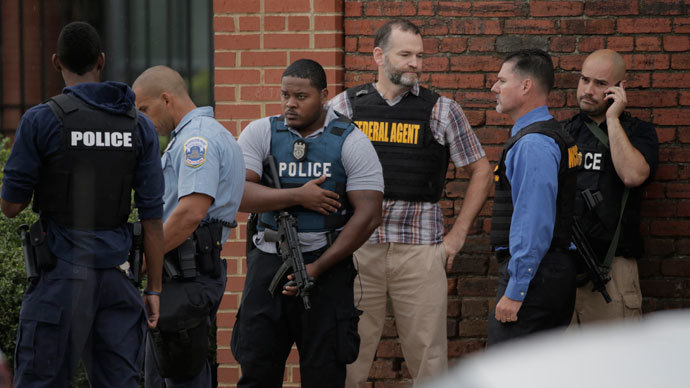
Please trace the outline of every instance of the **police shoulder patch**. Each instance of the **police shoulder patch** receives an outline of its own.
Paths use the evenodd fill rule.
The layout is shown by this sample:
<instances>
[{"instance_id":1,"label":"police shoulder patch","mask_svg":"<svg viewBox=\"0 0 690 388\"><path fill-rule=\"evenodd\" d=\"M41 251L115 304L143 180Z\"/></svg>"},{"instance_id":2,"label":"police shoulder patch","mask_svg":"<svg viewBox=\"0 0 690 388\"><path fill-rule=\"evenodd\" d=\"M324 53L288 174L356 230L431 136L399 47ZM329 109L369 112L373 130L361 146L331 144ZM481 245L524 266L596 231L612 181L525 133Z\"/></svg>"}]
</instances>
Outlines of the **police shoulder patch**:
<instances>
[{"instance_id":1,"label":"police shoulder patch","mask_svg":"<svg viewBox=\"0 0 690 388\"><path fill-rule=\"evenodd\" d=\"M184 142L185 164L188 166L195 168L203 165L206 160L206 153L208 146L208 141L201 137L191 137Z\"/></svg>"}]
</instances>

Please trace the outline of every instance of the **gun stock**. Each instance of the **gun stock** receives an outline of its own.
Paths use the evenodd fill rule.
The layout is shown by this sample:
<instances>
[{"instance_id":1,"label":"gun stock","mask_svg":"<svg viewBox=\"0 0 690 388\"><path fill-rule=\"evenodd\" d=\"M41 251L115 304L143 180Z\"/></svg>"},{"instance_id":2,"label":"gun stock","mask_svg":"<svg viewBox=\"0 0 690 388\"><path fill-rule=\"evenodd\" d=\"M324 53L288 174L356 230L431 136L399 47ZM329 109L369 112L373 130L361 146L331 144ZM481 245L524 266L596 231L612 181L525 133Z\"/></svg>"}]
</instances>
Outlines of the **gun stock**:
<instances>
[{"instance_id":1,"label":"gun stock","mask_svg":"<svg viewBox=\"0 0 690 388\"><path fill-rule=\"evenodd\" d=\"M611 298L606 289L606 285L611 278L607 270L599 266L594 252L579 224L577 220L574 220L572 227L572 240L576 247L579 257L584 261L588 276L593 285L592 292L597 291L601 293L606 303L611 303Z\"/></svg>"}]
</instances>

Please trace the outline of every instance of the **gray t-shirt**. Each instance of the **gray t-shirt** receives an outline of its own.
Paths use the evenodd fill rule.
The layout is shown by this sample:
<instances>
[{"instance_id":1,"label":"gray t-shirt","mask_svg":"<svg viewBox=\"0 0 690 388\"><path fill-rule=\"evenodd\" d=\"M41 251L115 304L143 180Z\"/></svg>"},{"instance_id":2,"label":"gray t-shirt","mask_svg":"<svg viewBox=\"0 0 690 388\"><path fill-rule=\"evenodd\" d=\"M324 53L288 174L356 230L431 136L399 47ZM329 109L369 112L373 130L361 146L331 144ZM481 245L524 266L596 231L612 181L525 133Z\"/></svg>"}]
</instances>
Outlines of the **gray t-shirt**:
<instances>
[{"instance_id":1,"label":"gray t-shirt","mask_svg":"<svg viewBox=\"0 0 690 388\"><path fill-rule=\"evenodd\" d=\"M365 190L373 190L381 192L384 190L382 168L375 150L368 137L357 128L349 134L343 143L341 159L347 176L346 191ZM262 176L263 161L270 153L271 132L269 116L252 122L244 128L238 140L243 152L246 168ZM300 244L303 252L317 250L327 244L325 232L305 232L299 234ZM267 253L276 253L275 243L264 241L263 232L258 232L252 239L258 248ZM311 138L320 136L331 121L337 119L335 112L329 107L323 127L306 137ZM289 130L297 135L302 136L290 127Z\"/></svg>"}]
</instances>

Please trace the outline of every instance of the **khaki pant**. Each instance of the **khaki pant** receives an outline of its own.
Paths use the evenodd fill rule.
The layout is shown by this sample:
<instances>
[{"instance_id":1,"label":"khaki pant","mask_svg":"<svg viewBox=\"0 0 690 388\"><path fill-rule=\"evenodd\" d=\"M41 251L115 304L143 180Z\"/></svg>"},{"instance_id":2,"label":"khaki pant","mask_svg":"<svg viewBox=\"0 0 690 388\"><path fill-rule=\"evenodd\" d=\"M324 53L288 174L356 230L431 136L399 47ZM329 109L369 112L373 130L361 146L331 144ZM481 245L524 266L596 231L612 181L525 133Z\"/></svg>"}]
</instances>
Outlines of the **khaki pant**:
<instances>
[{"instance_id":1,"label":"khaki pant","mask_svg":"<svg viewBox=\"0 0 690 388\"><path fill-rule=\"evenodd\" d=\"M354 300L358 308L363 311L358 327L361 341L358 359L347 367L346 387L364 386L382 333L386 312L387 292L391 299L399 339L408 369L415 382L442 374L447 368L447 280L445 270L446 255L443 244L429 245L416 245L389 243L382 244L367 243L354 253L355 265L359 272L354 284Z\"/></svg>"},{"instance_id":2,"label":"khaki pant","mask_svg":"<svg viewBox=\"0 0 690 388\"><path fill-rule=\"evenodd\" d=\"M629 320L638 320L641 315L642 294L640 290L637 260L620 257L614 257L611 268L611 280L607 283L606 288L612 300L608 305L599 292L592 292L592 286L591 282L577 289L575 309L571 323L571 327L584 323L624 319Z\"/></svg>"}]
</instances>

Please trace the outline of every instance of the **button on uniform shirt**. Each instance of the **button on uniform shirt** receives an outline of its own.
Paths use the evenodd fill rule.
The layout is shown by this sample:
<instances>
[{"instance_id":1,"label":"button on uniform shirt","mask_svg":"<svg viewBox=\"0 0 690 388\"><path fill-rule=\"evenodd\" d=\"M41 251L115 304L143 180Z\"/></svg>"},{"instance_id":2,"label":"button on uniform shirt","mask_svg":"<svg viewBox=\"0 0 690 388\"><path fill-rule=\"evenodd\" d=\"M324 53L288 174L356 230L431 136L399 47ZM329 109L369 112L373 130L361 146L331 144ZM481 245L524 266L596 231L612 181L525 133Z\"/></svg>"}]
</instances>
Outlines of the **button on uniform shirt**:
<instances>
[{"instance_id":1,"label":"button on uniform shirt","mask_svg":"<svg viewBox=\"0 0 690 388\"><path fill-rule=\"evenodd\" d=\"M509 280L504 295L511 299L521 301L525 298L529 284L536 272L542 259L551 245L556 215L556 199L558 191L558 173L561 155L559 147L553 139L544 134L527 134L516 142L506 155L506 176L510 183L514 209L512 217L509 235L511 257L508 264ZM511 129L511 137L522 129L536 122L552 119L546 106L540 106L520 117Z\"/></svg>"},{"instance_id":2,"label":"button on uniform shirt","mask_svg":"<svg viewBox=\"0 0 690 388\"><path fill-rule=\"evenodd\" d=\"M442 242L444 230L443 221L443 215L439 204L427 202L413 202L401 200L383 199L382 224L374 232L368 242L375 243L434 244ZM433 107L430 119L430 128L436 141L442 145L449 145L451 159L456 167L463 167L484 157L485 153L461 108L455 101L441 96ZM344 91L333 98L329 103L330 107L344 115L351 118L353 114L351 103ZM416 83L409 91L391 100L386 99L379 93L390 106L394 106L402 100L408 93L419 95L419 87Z\"/></svg>"},{"instance_id":3,"label":"button on uniform shirt","mask_svg":"<svg viewBox=\"0 0 690 388\"><path fill-rule=\"evenodd\" d=\"M185 115L171 134L171 139L161 160L165 183L163 222L169 217L182 197L195 193L206 194L214 199L207 213L207 217L230 222L234 220L239 207L243 192L245 177L245 168L241 149L230 132L214 119L212 107L198 107ZM223 227L222 242L227 239L230 228Z\"/></svg>"}]
</instances>

